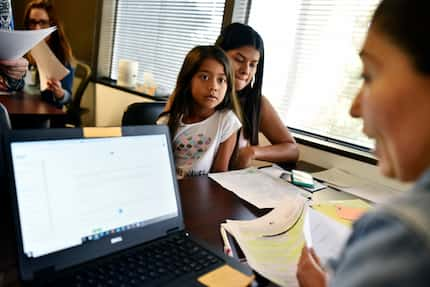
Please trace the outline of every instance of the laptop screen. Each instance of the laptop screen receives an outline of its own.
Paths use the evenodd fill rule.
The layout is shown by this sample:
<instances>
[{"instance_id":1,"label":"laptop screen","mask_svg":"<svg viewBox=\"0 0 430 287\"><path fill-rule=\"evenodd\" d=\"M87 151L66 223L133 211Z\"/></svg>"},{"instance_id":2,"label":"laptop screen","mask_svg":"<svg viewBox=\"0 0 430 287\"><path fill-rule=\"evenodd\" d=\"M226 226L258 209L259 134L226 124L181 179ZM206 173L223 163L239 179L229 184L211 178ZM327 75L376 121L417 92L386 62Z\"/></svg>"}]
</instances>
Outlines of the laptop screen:
<instances>
[{"instance_id":1,"label":"laptop screen","mask_svg":"<svg viewBox=\"0 0 430 287\"><path fill-rule=\"evenodd\" d=\"M11 151L21 227L23 250L27 258L35 258L109 236L112 245L121 240L121 236L115 237L115 233L144 226L178 216L178 209L166 135L162 134L105 138L48 140L15 142L11 143Z\"/></svg>"}]
</instances>

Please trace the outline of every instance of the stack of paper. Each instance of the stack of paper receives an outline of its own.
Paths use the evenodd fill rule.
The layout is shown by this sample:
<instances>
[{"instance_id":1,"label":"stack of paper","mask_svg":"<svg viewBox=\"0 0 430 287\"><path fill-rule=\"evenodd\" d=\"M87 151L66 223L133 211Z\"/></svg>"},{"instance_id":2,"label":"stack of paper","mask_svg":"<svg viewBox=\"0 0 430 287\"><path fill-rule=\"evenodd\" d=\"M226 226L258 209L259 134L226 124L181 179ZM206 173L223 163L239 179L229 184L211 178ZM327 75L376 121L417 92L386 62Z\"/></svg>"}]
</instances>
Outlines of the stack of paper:
<instances>
[{"instance_id":1,"label":"stack of paper","mask_svg":"<svg viewBox=\"0 0 430 287\"><path fill-rule=\"evenodd\" d=\"M302 189L291 184L280 178L280 175L285 171L283 169L275 167L261 169L255 168L250 168L241 170L218 173L209 174L209 177L216 181L225 188L231 191L241 198L254 205L259 208L273 208L279 205L279 203L283 201L285 197L294 196L298 194L307 197L308 193Z\"/></svg>"},{"instance_id":2,"label":"stack of paper","mask_svg":"<svg viewBox=\"0 0 430 287\"><path fill-rule=\"evenodd\" d=\"M245 255L248 263L252 268L273 282L282 286L297 286L296 273L297 264L301 249L304 244L304 239L302 231L303 221L303 211L305 200L299 196L288 197L276 208L266 215L257 219L249 221L241 221L229 220L221 226L234 237Z\"/></svg>"},{"instance_id":3,"label":"stack of paper","mask_svg":"<svg viewBox=\"0 0 430 287\"><path fill-rule=\"evenodd\" d=\"M337 168L332 168L321 172L313 173L313 177L325 182L335 188L354 195L367 200L377 203L381 203L386 201L398 194L399 191L385 185L380 184L367 179L362 178Z\"/></svg>"}]
</instances>

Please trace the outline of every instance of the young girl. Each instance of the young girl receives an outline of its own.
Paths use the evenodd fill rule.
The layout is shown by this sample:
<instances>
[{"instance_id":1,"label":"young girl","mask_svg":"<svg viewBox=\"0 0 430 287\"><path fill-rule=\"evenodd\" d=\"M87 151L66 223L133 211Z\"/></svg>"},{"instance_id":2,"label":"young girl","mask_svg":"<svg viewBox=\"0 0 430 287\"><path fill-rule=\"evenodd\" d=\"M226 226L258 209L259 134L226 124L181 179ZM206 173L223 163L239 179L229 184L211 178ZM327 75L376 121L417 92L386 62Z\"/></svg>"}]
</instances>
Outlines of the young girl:
<instances>
[{"instance_id":1,"label":"young girl","mask_svg":"<svg viewBox=\"0 0 430 287\"><path fill-rule=\"evenodd\" d=\"M212 172L226 171L236 143L236 133L241 126L239 104L234 93L234 78L228 58L220 48L213 46L197 46L187 54L178 76L175 90L172 95L173 101L169 111L165 112L158 121L159 124L167 124L171 132L178 176L202 175Z\"/></svg>"}]
</instances>

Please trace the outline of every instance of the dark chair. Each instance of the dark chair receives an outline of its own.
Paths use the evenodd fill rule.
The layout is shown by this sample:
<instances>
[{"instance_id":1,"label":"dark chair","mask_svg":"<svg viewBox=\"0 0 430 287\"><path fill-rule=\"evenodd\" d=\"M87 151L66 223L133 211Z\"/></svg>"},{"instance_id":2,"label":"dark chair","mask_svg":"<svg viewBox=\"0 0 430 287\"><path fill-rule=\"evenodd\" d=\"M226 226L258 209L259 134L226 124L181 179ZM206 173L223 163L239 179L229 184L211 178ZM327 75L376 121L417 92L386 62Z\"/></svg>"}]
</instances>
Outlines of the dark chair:
<instances>
[{"instance_id":1,"label":"dark chair","mask_svg":"<svg viewBox=\"0 0 430 287\"><path fill-rule=\"evenodd\" d=\"M148 125L155 124L158 117L163 111L166 102L141 102L137 103L134 103L128 106L127 110L124 113L122 119L122 126L137 125Z\"/></svg>"},{"instance_id":2,"label":"dark chair","mask_svg":"<svg viewBox=\"0 0 430 287\"><path fill-rule=\"evenodd\" d=\"M8 134L11 129L11 124L7 110L0 102L0 223L3 227L7 221L9 223L9 199L8 195L9 185L7 173L7 167L6 150L6 146L8 138Z\"/></svg>"},{"instance_id":3,"label":"dark chair","mask_svg":"<svg viewBox=\"0 0 430 287\"><path fill-rule=\"evenodd\" d=\"M67 107L67 115L66 124L71 125L75 127L81 127L81 115L88 112L88 109L82 108L81 105L82 97L88 84L90 80L91 74L92 72L90 66L80 61L76 61L76 65L74 75L74 88L77 87L74 90L71 103Z\"/></svg>"}]
</instances>

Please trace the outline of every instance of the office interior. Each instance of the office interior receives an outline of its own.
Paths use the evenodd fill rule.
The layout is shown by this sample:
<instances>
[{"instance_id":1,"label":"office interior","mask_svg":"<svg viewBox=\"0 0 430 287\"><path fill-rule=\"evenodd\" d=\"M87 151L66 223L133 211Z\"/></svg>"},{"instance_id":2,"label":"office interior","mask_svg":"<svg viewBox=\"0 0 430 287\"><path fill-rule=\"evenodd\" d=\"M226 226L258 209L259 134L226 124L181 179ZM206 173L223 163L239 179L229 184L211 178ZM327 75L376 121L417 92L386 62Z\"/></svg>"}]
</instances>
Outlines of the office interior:
<instances>
[{"instance_id":1,"label":"office interior","mask_svg":"<svg viewBox=\"0 0 430 287\"><path fill-rule=\"evenodd\" d=\"M106 80L106 75L100 75L100 51L112 49L109 47L101 46L100 41L103 31L102 14L105 7L113 7L117 1L109 0L78 0L70 1L52 0L64 26L65 32L70 42L75 58L91 66L93 73L92 77L84 93L81 105L89 111L82 115L82 125L102 127L111 126L119 126L124 112L129 105L136 102L154 101L151 97L147 97L143 94L123 87L116 86L114 81ZM380 175L376 166L376 160L369 149L363 150L319 137L315 137L298 133L292 131L300 146L300 160L314 164L323 168L329 168L336 167L395 188L399 190L407 190L410 185L393 181ZM13 7L15 24L17 29L22 28L24 10L26 2L25 0L13 0ZM226 0L224 9L223 26L231 22L235 2L246 3L251 3L251 1L240 1ZM271 69L266 63L265 70ZM264 137L261 142L264 144ZM274 6L279 5L274 2Z\"/></svg>"}]
</instances>

